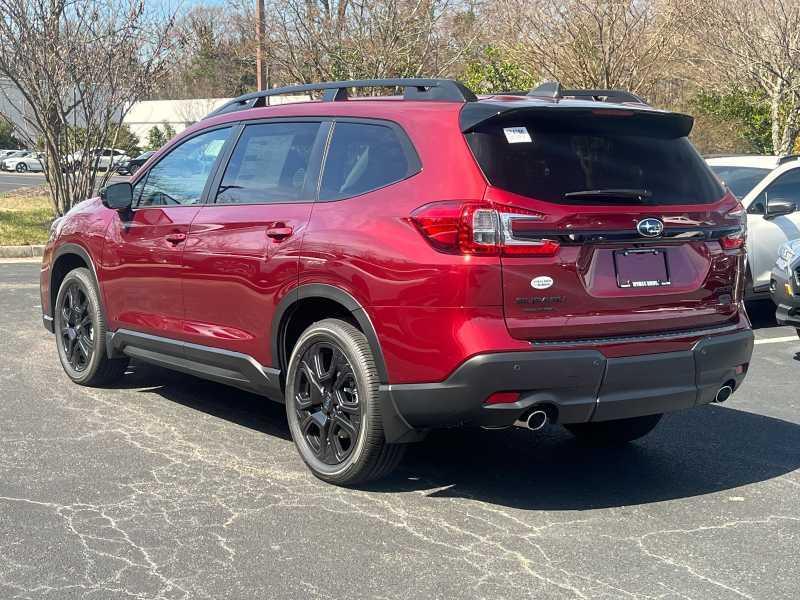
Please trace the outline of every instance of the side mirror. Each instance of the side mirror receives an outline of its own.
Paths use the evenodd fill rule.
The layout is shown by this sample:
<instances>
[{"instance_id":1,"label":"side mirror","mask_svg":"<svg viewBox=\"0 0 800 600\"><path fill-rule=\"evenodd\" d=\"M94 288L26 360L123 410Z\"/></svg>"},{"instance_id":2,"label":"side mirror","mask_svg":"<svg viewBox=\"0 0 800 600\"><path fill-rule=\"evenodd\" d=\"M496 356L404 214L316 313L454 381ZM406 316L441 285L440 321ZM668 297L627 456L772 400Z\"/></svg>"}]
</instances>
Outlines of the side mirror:
<instances>
[{"instance_id":1,"label":"side mirror","mask_svg":"<svg viewBox=\"0 0 800 600\"><path fill-rule=\"evenodd\" d=\"M133 197L132 185L128 182L120 182L106 186L100 190L100 195L103 205L111 209L119 211L125 211L131 209Z\"/></svg>"},{"instance_id":2,"label":"side mirror","mask_svg":"<svg viewBox=\"0 0 800 600\"><path fill-rule=\"evenodd\" d=\"M768 198L767 200L765 212L765 218L770 219L793 213L797 208L795 202L781 197L774 198Z\"/></svg>"}]
</instances>

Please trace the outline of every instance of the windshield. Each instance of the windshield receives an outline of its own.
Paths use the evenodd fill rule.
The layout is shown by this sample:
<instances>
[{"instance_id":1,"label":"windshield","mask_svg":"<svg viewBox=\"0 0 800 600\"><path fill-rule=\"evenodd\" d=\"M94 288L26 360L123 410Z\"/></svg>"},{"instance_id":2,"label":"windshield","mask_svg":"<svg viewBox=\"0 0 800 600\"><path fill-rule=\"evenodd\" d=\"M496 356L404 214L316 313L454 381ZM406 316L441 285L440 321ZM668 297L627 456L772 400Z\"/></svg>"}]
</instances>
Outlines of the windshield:
<instances>
[{"instance_id":1,"label":"windshield","mask_svg":"<svg viewBox=\"0 0 800 600\"><path fill-rule=\"evenodd\" d=\"M487 124L466 135L469 145L488 180L494 186L535 199L564 204L647 205L684 204L702 204L716 202L725 192L686 137L671 137L656 124L650 126L630 120L602 117L576 119L538 118L534 117L514 122Z\"/></svg>"},{"instance_id":2,"label":"windshield","mask_svg":"<svg viewBox=\"0 0 800 600\"><path fill-rule=\"evenodd\" d=\"M746 167L723 165L709 165L715 174L731 191L739 200L748 194L771 170L767 168Z\"/></svg>"}]
</instances>

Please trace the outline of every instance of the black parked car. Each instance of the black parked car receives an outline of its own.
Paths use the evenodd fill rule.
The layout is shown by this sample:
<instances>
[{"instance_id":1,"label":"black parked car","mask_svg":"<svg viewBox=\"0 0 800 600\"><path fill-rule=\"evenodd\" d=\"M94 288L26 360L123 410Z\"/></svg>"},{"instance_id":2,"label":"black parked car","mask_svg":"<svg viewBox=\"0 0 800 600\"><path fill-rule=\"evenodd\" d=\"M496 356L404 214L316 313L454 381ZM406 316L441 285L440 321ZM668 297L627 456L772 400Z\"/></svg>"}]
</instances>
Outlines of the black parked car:
<instances>
[{"instance_id":1,"label":"black parked car","mask_svg":"<svg viewBox=\"0 0 800 600\"><path fill-rule=\"evenodd\" d=\"M800 239L784 243L779 249L778 258L772 272L770 289L772 298L777 307L776 318L779 324L793 326L797 328L798 335L800 335Z\"/></svg>"},{"instance_id":2,"label":"black parked car","mask_svg":"<svg viewBox=\"0 0 800 600\"><path fill-rule=\"evenodd\" d=\"M123 175L133 175L156 151L146 151L135 158L121 162L116 165L116 173Z\"/></svg>"}]
</instances>

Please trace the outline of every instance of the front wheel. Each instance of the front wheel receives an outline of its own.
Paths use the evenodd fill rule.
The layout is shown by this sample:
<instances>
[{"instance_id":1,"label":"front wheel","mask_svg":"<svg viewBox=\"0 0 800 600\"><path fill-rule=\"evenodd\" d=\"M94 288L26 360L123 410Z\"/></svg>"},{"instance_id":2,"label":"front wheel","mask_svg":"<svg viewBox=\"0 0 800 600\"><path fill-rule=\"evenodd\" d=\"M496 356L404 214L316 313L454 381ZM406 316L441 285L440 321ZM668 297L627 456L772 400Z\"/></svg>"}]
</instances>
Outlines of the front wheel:
<instances>
[{"instance_id":1,"label":"front wheel","mask_svg":"<svg viewBox=\"0 0 800 600\"><path fill-rule=\"evenodd\" d=\"M379 381L373 356L365 335L351 324L335 319L326 319L310 326L300 337L293 350L288 370L286 389L286 408L291 434L301 456L314 475L327 482L339 485L354 485L383 477L393 470L400 461L404 452L404 445L388 444L385 439L378 400Z\"/></svg>"},{"instance_id":2,"label":"front wheel","mask_svg":"<svg viewBox=\"0 0 800 600\"><path fill-rule=\"evenodd\" d=\"M16 167L16 171L19 173L23 173L27 171L28 169L26 164L24 163L18 163Z\"/></svg>"},{"instance_id":3,"label":"front wheel","mask_svg":"<svg viewBox=\"0 0 800 600\"><path fill-rule=\"evenodd\" d=\"M112 359L107 357L105 342L106 326L93 277L87 268L79 268L67 273L59 289L54 308L54 323L59 357L64 370L73 382L87 386L96 386L106 384L120 377L127 368L128 358Z\"/></svg>"},{"instance_id":4,"label":"front wheel","mask_svg":"<svg viewBox=\"0 0 800 600\"><path fill-rule=\"evenodd\" d=\"M637 417L606 421L565 425L566 429L571 433L582 443L594 446L610 446L621 445L643 437L649 433L656 427L663 415L658 414Z\"/></svg>"}]
</instances>

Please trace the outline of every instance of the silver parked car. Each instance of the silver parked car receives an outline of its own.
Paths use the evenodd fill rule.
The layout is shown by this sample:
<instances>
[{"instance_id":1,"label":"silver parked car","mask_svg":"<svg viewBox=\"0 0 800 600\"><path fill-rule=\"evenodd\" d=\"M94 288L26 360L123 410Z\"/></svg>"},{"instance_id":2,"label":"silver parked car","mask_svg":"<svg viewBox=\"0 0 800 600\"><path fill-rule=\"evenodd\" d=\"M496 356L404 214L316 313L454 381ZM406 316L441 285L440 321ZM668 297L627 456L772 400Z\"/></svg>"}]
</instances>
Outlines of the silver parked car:
<instances>
[{"instance_id":1,"label":"silver parked car","mask_svg":"<svg viewBox=\"0 0 800 600\"><path fill-rule=\"evenodd\" d=\"M730 156L706 158L712 170L740 200L747 212L748 237L747 241L748 265L746 297L752 299L769 297L771 272L778 255L778 249L784 242L800 237L800 156L793 155L784 157L766 156Z\"/></svg>"},{"instance_id":2,"label":"silver parked car","mask_svg":"<svg viewBox=\"0 0 800 600\"><path fill-rule=\"evenodd\" d=\"M28 152L23 156L13 156L3 159L2 164L2 169L8 171L14 171L21 173L32 171L44 171L44 153Z\"/></svg>"}]
</instances>

